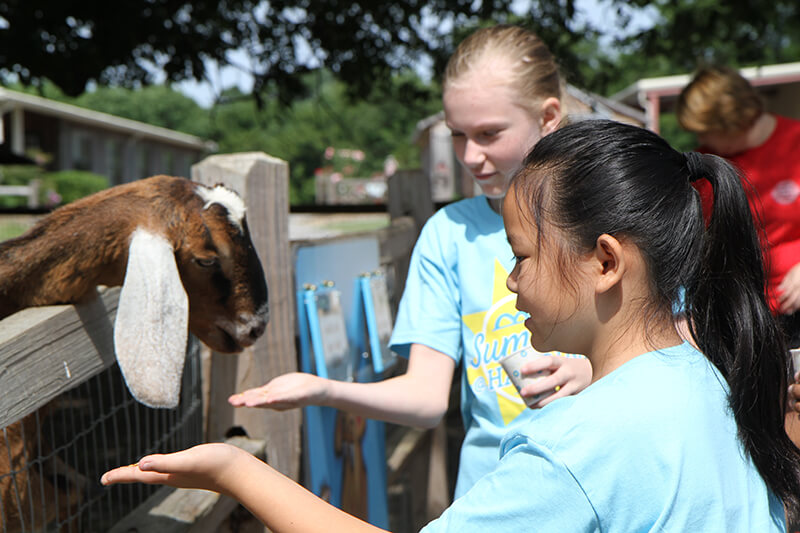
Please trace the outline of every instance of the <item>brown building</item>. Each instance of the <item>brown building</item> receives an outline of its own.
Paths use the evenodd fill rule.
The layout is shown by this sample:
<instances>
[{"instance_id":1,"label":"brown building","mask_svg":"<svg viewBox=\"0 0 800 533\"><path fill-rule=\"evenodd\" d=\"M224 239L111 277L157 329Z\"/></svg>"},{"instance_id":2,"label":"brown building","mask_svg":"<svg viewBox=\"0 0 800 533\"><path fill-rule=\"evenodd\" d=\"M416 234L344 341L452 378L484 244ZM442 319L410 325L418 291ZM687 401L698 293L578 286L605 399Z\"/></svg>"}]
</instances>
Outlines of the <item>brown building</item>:
<instances>
[{"instance_id":1,"label":"brown building","mask_svg":"<svg viewBox=\"0 0 800 533\"><path fill-rule=\"evenodd\" d=\"M5 152L22 156L34 151L46 153L52 158L47 166L51 170L80 169L107 176L112 186L151 175L161 173L190 177L191 165L217 149L215 144L191 135L11 90L0 88L0 143Z\"/></svg>"}]
</instances>

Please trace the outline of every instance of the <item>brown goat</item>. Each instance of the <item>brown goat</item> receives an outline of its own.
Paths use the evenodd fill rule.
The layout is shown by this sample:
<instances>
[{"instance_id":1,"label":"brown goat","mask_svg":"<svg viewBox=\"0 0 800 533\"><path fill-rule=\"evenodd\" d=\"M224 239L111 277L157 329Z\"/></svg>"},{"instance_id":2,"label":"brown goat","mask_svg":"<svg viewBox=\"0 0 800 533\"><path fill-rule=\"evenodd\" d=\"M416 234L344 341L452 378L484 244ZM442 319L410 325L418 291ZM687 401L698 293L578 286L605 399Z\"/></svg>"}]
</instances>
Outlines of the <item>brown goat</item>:
<instances>
[{"instance_id":1,"label":"brown goat","mask_svg":"<svg viewBox=\"0 0 800 533\"><path fill-rule=\"evenodd\" d=\"M178 401L188 330L215 351L233 353L253 344L264 333L268 315L267 290L263 270L249 236L243 201L234 193L220 186L210 188L183 178L156 176L102 191L57 209L23 235L0 244L0 319L29 306L83 302L96 296L97 285L122 286L114 329L114 344L119 365L133 396L146 405L157 407L174 407ZM10 442L0 448L0 474L16 471L17 486L25 486L25 465L34 455L31 438L26 449L16 450L18 443ZM9 482L0 486L0 503L6 511L17 504ZM16 424L7 428L9 435L23 434ZM34 424L30 414L23 422L26 428Z\"/></svg>"}]
</instances>

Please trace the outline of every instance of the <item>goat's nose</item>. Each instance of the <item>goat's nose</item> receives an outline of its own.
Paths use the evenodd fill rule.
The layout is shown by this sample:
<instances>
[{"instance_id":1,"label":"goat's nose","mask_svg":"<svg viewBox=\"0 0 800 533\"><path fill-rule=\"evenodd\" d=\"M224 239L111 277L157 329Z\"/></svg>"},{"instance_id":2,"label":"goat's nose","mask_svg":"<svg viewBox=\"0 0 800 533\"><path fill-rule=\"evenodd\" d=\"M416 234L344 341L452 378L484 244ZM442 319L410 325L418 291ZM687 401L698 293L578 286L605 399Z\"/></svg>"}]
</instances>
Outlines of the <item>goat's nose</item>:
<instances>
[{"instance_id":1,"label":"goat's nose","mask_svg":"<svg viewBox=\"0 0 800 533\"><path fill-rule=\"evenodd\" d=\"M258 321L256 324L252 325L249 334L250 338L254 340L260 337L265 331L266 325L266 321Z\"/></svg>"}]
</instances>

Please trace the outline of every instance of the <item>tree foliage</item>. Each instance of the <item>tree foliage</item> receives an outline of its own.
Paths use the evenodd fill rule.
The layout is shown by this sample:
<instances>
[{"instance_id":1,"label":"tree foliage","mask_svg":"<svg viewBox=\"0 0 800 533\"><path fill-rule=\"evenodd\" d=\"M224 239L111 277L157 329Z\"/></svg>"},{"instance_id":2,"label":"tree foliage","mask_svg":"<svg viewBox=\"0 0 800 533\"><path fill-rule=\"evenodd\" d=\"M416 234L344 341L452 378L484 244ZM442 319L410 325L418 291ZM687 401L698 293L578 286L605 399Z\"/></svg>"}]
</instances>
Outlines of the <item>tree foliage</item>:
<instances>
[{"instance_id":1,"label":"tree foliage","mask_svg":"<svg viewBox=\"0 0 800 533\"><path fill-rule=\"evenodd\" d=\"M259 108L253 100L238 98L235 90L227 93L226 103L216 105L210 112L210 137L218 142L221 152L262 151L290 162L290 195L293 204L313 203L315 170L325 165L324 152L329 146L340 149L358 149L367 153L363 168L366 172L380 172L385 159L391 155L405 168L419 167L419 150L411 141L416 122L440 109L440 95L436 86L425 85L413 74L400 74L390 77L386 86L374 87L364 99L353 100L348 96L346 85L327 71L316 71L301 78L306 96L285 105L273 100Z\"/></svg>"},{"instance_id":2,"label":"tree foliage","mask_svg":"<svg viewBox=\"0 0 800 533\"><path fill-rule=\"evenodd\" d=\"M217 2L190 2L186 0L146 0L138 2L70 1L42 3L25 0L7 0L0 5L0 72L16 74L25 85L50 79L68 95L77 96L91 83L136 87L159 80L157 70L162 69L168 81L207 78L210 59L223 65L237 62L232 51L244 52L245 64L236 65L254 76L253 94L259 105L277 95L284 103L307 93L301 75L318 68L327 68L343 81L352 95L367 96L375 85L385 85L393 72L427 63L438 73L460 37L480 23L518 22L536 31L553 50L568 78L575 84L602 93L641 76L692 70L699 61L715 61L739 65L797 60L800 49L800 3L793 0L598 0L598 5L618 20L619 28L599 27L586 19L577 0L532 0L513 2L505 0L404 0L393 2L338 0L224 0ZM655 26L629 34L623 31L637 8L657 13ZM600 36L611 34L612 47L599 46Z\"/></svg>"},{"instance_id":3,"label":"tree foliage","mask_svg":"<svg viewBox=\"0 0 800 533\"><path fill-rule=\"evenodd\" d=\"M0 3L0 16L6 20L5 27L0 26L0 66L8 72L15 73L24 84L39 84L44 79L50 79L68 95L77 96L85 90L88 82L132 86L155 81L154 65L163 69L168 79L179 80L203 77L206 58L224 61L226 52L239 46L245 34L240 25L241 13L253 3L240 0L224 0L217 2L188 2L184 0L160 0L113 2L94 0L43 2L24 0L7 0Z\"/></svg>"},{"instance_id":4,"label":"tree foliage","mask_svg":"<svg viewBox=\"0 0 800 533\"><path fill-rule=\"evenodd\" d=\"M620 15L623 24L630 20L630 6L656 8L658 15L654 25L614 41L615 68L622 83L630 83L641 77L667 75L692 71L702 64L718 63L733 66L746 66L797 61L800 56L800 2L794 0L640 0L612 0L612 4Z\"/></svg>"},{"instance_id":5,"label":"tree foliage","mask_svg":"<svg viewBox=\"0 0 800 533\"><path fill-rule=\"evenodd\" d=\"M409 141L417 121L440 109L440 94L436 80L453 48L477 26L506 22L521 24L537 32L553 51L569 83L604 95L612 94L640 78L688 72L704 61L740 66L795 61L800 57L800 1L783 0L598 0L598 4L619 27L602 27L584 16L585 3L577 0L402 0L394 2L339 0L225 0L214 2L190 2L186 0L145 0L138 2L65 1L47 3L25 0L0 1L0 78L17 79L48 97L213 139L223 151L261 150L290 162L293 202L308 202L313 192L313 171L322 164L326 147L363 149L375 168L391 153L404 167L417 165L417 149ZM210 111L159 83L206 78L212 63L235 65L254 77L252 94L229 90L221 94ZM655 23L635 31L625 31L636 10L646 9ZM428 64L434 74L433 81L421 81L412 71ZM668 122L663 129L679 138L679 126Z\"/></svg>"},{"instance_id":6,"label":"tree foliage","mask_svg":"<svg viewBox=\"0 0 800 533\"><path fill-rule=\"evenodd\" d=\"M233 50L244 50L251 64L239 65L255 77L254 96L259 100L269 88L287 100L304 89L299 75L322 65L331 70L360 96L368 94L372 85L385 81L392 72L416 63L423 54L443 55L450 51L450 31L445 29L475 18L503 20L509 15L508 1L496 0L482 2L477 10L467 0L408 0L397 2L326 0L224 0L217 2L189 2L185 0L149 0L138 2L113 2L89 0L42 3L25 0L10 0L0 3L0 15L7 24L0 24L0 68L17 75L24 85L50 79L71 97L82 93L89 82L133 87L158 81L154 66L163 70L169 81L206 78L207 59L230 64Z\"/></svg>"}]
</instances>

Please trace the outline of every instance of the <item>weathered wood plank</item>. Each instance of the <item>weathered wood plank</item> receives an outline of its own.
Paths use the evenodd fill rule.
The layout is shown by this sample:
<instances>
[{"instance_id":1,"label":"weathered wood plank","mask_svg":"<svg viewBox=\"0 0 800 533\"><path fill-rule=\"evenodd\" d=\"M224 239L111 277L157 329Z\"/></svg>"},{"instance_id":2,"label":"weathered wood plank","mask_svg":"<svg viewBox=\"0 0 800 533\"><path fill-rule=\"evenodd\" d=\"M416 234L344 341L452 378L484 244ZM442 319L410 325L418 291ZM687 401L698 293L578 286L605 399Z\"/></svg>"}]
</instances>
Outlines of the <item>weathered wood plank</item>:
<instances>
[{"instance_id":1,"label":"weathered wood plank","mask_svg":"<svg viewBox=\"0 0 800 533\"><path fill-rule=\"evenodd\" d=\"M195 489L178 489L164 486L120 521L108 533L127 533L133 531L145 532L174 533L184 532L199 533L218 531L221 522L234 510L238 503L230 497L207 491ZM264 461L266 444L263 440L256 440L245 437L233 437L225 442L240 447Z\"/></svg>"},{"instance_id":2,"label":"weathered wood plank","mask_svg":"<svg viewBox=\"0 0 800 533\"><path fill-rule=\"evenodd\" d=\"M113 323L116 313L119 289L114 288L101 291L100 297L84 304L51 306L25 309L0 321L0 428L9 425L42 406L61 393L74 387L108 367L115 362L113 346Z\"/></svg>"},{"instance_id":3,"label":"weathered wood plank","mask_svg":"<svg viewBox=\"0 0 800 533\"><path fill-rule=\"evenodd\" d=\"M246 203L247 220L253 242L263 266L269 292L270 319L264 336L237 356L213 353L208 364L209 374L208 441L220 440L231 426L242 426L251 438L265 439L271 466L296 481L299 477L301 436L300 432L301 410L281 412L257 409L233 409L227 401L228 396L239 391L261 385L278 375L298 370L295 339L294 264L289 242L288 164L261 152L210 156L192 167L192 180L208 184L223 183L240 194Z\"/></svg>"}]
</instances>

